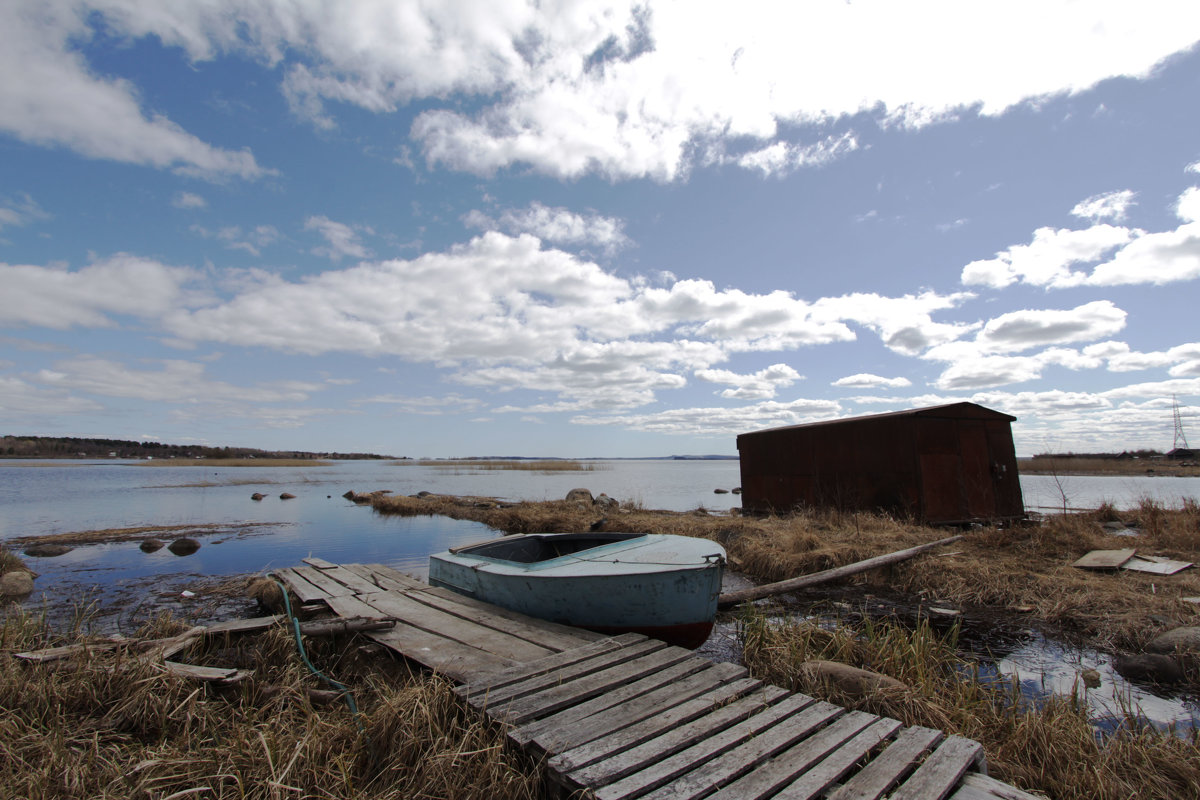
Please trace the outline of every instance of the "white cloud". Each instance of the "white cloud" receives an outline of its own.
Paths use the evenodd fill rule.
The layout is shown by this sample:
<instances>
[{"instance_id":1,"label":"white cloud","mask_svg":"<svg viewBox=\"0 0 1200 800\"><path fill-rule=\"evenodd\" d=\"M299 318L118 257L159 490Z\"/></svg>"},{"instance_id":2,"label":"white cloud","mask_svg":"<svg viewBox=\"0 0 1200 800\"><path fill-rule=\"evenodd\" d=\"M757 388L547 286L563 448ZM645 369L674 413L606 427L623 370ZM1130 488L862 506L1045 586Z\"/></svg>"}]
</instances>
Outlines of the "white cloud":
<instances>
[{"instance_id":1,"label":"white cloud","mask_svg":"<svg viewBox=\"0 0 1200 800\"><path fill-rule=\"evenodd\" d=\"M0 4L0 130L30 144L66 147L84 156L171 169L182 174L206 178L231 176L253 179L270 173L259 166L249 150L233 151L209 145L160 114L142 111L137 89L126 80L97 76L74 47L94 36L93 22L84 3L49 2L32 4L8 3ZM138 15L134 7L122 16L128 22ZM147 3L144 12L154 12L156 7Z\"/></svg>"},{"instance_id":2,"label":"white cloud","mask_svg":"<svg viewBox=\"0 0 1200 800\"><path fill-rule=\"evenodd\" d=\"M102 408L100 404L90 399L74 396L64 391L44 389L17 377L0 375L0 422L11 426L31 424L35 420L51 415L66 414L79 414L97 411Z\"/></svg>"},{"instance_id":3,"label":"white cloud","mask_svg":"<svg viewBox=\"0 0 1200 800\"><path fill-rule=\"evenodd\" d=\"M1072 215L1091 220L1110 219L1120 221L1125 218L1128 208L1133 204L1136 193L1130 190L1122 190L1092 196L1078 203L1071 211Z\"/></svg>"},{"instance_id":4,"label":"white cloud","mask_svg":"<svg viewBox=\"0 0 1200 800\"><path fill-rule=\"evenodd\" d=\"M310 216L305 223L305 230L315 230L326 240L328 246L313 248L312 252L317 255L327 257L334 261L338 261L344 256L361 259L369 258L372 253L360 240L360 234L374 235L374 231L370 227L363 225L349 225L333 221L323 216Z\"/></svg>"},{"instance_id":5,"label":"white cloud","mask_svg":"<svg viewBox=\"0 0 1200 800\"><path fill-rule=\"evenodd\" d=\"M978 327L971 323L937 323L931 318L934 312L951 309L974 297L971 293L943 295L928 291L918 295L906 295L899 297L887 297L872 293L856 293L834 298L823 298L814 303L814 316L818 319L832 319L856 322L878 333L886 346L893 351L906 355L915 355L925 349L954 341Z\"/></svg>"},{"instance_id":6,"label":"white cloud","mask_svg":"<svg viewBox=\"0 0 1200 800\"><path fill-rule=\"evenodd\" d=\"M356 404L369 403L390 406L396 413L432 416L476 412L485 406L482 399L455 394L451 394L439 397L430 395L416 397L412 396L388 394L369 396L356 401Z\"/></svg>"},{"instance_id":7,"label":"white cloud","mask_svg":"<svg viewBox=\"0 0 1200 800\"><path fill-rule=\"evenodd\" d=\"M884 388L903 388L911 385L911 381L905 377L888 378L868 373L859 373L844 377L832 382L833 386L852 388L867 388L871 389Z\"/></svg>"},{"instance_id":8,"label":"white cloud","mask_svg":"<svg viewBox=\"0 0 1200 800\"><path fill-rule=\"evenodd\" d=\"M191 270L166 266L158 262L121 253L73 271L63 268L0 264L0 283L4 288L5 301L0 304L0 325L19 326L38 326L59 329L81 326L104 327L114 325L111 315L129 315L146 318L154 318L177 306L183 299L183 285L195 277Z\"/></svg>"},{"instance_id":9,"label":"white cloud","mask_svg":"<svg viewBox=\"0 0 1200 800\"><path fill-rule=\"evenodd\" d=\"M620 219L594 214L578 214L561 207L551 208L534 201L528 208L520 210L504 210L496 221L480 210L472 210L464 216L464 223L470 227L486 230L502 230L514 235L529 233L545 241L561 245L592 245L600 247L607 253L612 253L631 243L623 232L624 222Z\"/></svg>"},{"instance_id":10,"label":"white cloud","mask_svg":"<svg viewBox=\"0 0 1200 800\"><path fill-rule=\"evenodd\" d=\"M641 432L725 439L743 432L765 428L799 424L832 418L838 415L842 409L836 401L808 399L798 399L790 402L766 401L746 406L728 408L708 407L670 409L655 413L639 414L583 415L572 418L574 424L597 426L608 425Z\"/></svg>"},{"instance_id":11,"label":"white cloud","mask_svg":"<svg viewBox=\"0 0 1200 800\"><path fill-rule=\"evenodd\" d=\"M28 193L23 193L18 198L0 197L0 229L9 226L21 227L35 221L42 221L51 218Z\"/></svg>"},{"instance_id":12,"label":"white cloud","mask_svg":"<svg viewBox=\"0 0 1200 800\"><path fill-rule=\"evenodd\" d=\"M821 167L858 149L858 142L853 133L848 132L837 136L830 136L811 145L802 146L780 141L759 150L743 154L735 159L736 163L746 169L758 170L765 175L782 177L797 169L808 167Z\"/></svg>"},{"instance_id":13,"label":"white cloud","mask_svg":"<svg viewBox=\"0 0 1200 800\"><path fill-rule=\"evenodd\" d=\"M866 111L885 124L926 125L968 110L994 115L1018 103L1085 89L1108 77L1147 75L1156 63L1196 42L1200 14L1191 5L1047 2L1027 7L930 2L900 6L879 0L815 4L743 3L736 14L702 10L687 2L559 2L548 8L518 0L478 0L459 3L293 3L288 0L216 0L210 3L163 3L152 0L93 0L76 5L41 3L8 14L0 75L22 75L0 88L6 128L27 141L68 146L84 154L213 174L261 175L250 153L218 149L141 108L134 88L119 79L96 76L69 43L89 39L96 24L117 37L155 36L197 62L232 52L260 61L283 75L282 91L296 113L324 128L335 127L337 106L345 104L387 114L414 100L429 101L411 129L428 162L485 173L522 163L551 175L569 177L594 172L614 178L643 177L671 180L687 173L692 156L732 145L745 149L747 165L767 172L800 162L821 163L844 131L806 154L779 138L779 128L822 127ZM483 102L478 111L463 112L462 97Z\"/></svg>"},{"instance_id":14,"label":"white cloud","mask_svg":"<svg viewBox=\"0 0 1200 800\"><path fill-rule=\"evenodd\" d=\"M1080 285L1089 281L1086 273L1074 271L1070 267L1080 264L1093 263L1115 248L1130 241L1134 234L1131 230L1106 224L1099 224L1083 230L1039 228L1028 245L1015 245L996 254L996 258L971 262L962 270L962 283L969 285L982 285L993 288L1002 288L1019 281L1037 286L1060 288Z\"/></svg>"},{"instance_id":15,"label":"white cloud","mask_svg":"<svg viewBox=\"0 0 1200 800\"><path fill-rule=\"evenodd\" d=\"M1124 328L1128 313L1118 308L1109 300L1092 302L1069 309L1020 310L1003 314L987 322L976 338L976 343L982 350L992 352L1008 352L1025 350L1034 347L1094 340L1106 336L1110 336Z\"/></svg>"},{"instance_id":16,"label":"white cloud","mask_svg":"<svg viewBox=\"0 0 1200 800\"><path fill-rule=\"evenodd\" d=\"M172 205L177 208L184 209L199 209L207 207L207 202L203 196L194 193L181 191L176 193L172 200Z\"/></svg>"},{"instance_id":17,"label":"white cloud","mask_svg":"<svg viewBox=\"0 0 1200 800\"><path fill-rule=\"evenodd\" d=\"M788 365L780 363L769 366L750 375L743 375L728 370L708 369L697 370L695 374L698 379L713 383L730 385L735 388L723 390L718 394L728 399L751 400L765 400L774 398L780 388L789 386L804 377Z\"/></svg>"}]
</instances>

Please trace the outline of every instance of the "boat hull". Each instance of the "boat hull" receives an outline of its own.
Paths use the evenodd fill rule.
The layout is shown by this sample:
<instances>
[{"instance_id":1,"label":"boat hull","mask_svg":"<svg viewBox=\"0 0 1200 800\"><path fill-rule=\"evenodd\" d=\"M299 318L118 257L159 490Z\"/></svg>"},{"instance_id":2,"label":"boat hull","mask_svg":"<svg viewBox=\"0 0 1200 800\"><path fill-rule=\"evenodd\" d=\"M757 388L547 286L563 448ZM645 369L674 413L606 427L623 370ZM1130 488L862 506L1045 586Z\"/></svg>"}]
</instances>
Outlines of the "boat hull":
<instances>
[{"instance_id":1,"label":"boat hull","mask_svg":"<svg viewBox=\"0 0 1200 800\"><path fill-rule=\"evenodd\" d=\"M470 549L431 555L429 583L533 617L607 633L639 632L683 647L696 648L707 639L714 622L724 563L724 550L711 542L685 537L648 535L529 564L470 553ZM548 541L553 535L539 535Z\"/></svg>"}]
</instances>

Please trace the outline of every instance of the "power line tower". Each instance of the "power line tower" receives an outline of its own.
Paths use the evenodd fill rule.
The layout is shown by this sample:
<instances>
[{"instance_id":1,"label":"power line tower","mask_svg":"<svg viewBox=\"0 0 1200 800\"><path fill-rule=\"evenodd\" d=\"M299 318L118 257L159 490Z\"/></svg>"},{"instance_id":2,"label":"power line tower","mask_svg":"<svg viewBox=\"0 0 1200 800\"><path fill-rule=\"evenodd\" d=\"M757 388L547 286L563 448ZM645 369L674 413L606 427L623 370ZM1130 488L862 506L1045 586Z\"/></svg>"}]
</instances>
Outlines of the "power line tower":
<instances>
[{"instance_id":1,"label":"power line tower","mask_svg":"<svg viewBox=\"0 0 1200 800\"><path fill-rule=\"evenodd\" d=\"M1173 394L1174 441L1173 449L1191 449L1188 444L1184 433L1179 405L1175 396Z\"/></svg>"}]
</instances>

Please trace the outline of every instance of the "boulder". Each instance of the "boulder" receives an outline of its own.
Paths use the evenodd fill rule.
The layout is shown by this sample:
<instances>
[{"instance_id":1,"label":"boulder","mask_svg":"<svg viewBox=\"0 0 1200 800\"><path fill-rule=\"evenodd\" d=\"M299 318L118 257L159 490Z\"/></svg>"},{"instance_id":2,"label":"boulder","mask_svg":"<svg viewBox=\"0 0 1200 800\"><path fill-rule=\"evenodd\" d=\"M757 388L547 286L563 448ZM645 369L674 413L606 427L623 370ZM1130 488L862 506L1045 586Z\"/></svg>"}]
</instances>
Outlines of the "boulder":
<instances>
[{"instance_id":1,"label":"boulder","mask_svg":"<svg viewBox=\"0 0 1200 800\"><path fill-rule=\"evenodd\" d=\"M1100 687L1101 683L1101 675L1099 671L1095 669L1090 668L1080 671L1080 677L1084 686L1090 689L1094 689Z\"/></svg>"},{"instance_id":2,"label":"boulder","mask_svg":"<svg viewBox=\"0 0 1200 800\"><path fill-rule=\"evenodd\" d=\"M52 557L59 556L71 551L72 547L60 544L37 544L29 547L23 551L24 555L32 557Z\"/></svg>"},{"instance_id":3,"label":"boulder","mask_svg":"<svg viewBox=\"0 0 1200 800\"><path fill-rule=\"evenodd\" d=\"M355 490L349 490L341 496L348 500L353 500L356 496Z\"/></svg>"},{"instance_id":4,"label":"boulder","mask_svg":"<svg viewBox=\"0 0 1200 800\"><path fill-rule=\"evenodd\" d=\"M1146 652L1157 654L1170 654L1180 651L1200 651L1200 627L1180 627L1166 632L1151 640L1144 648Z\"/></svg>"},{"instance_id":5,"label":"boulder","mask_svg":"<svg viewBox=\"0 0 1200 800\"><path fill-rule=\"evenodd\" d=\"M197 540L188 537L184 537L173 541L166 547L170 552L177 556L186 556L194 553L200 548L200 544Z\"/></svg>"},{"instance_id":6,"label":"boulder","mask_svg":"<svg viewBox=\"0 0 1200 800\"><path fill-rule=\"evenodd\" d=\"M164 542L155 538L149 538L140 543L139 548L146 553L152 553L157 551L164 546Z\"/></svg>"},{"instance_id":7,"label":"boulder","mask_svg":"<svg viewBox=\"0 0 1200 800\"><path fill-rule=\"evenodd\" d=\"M576 488L569 491L564 499L568 502L576 502L585 503L590 506L594 503L594 498L590 490L583 488Z\"/></svg>"},{"instance_id":8,"label":"boulder","mask_svg":"<svg viewBox=\"0 0 1200 800\"><path fill-rule=\"evenodd\" d=\"M810 680L827 682L840 691L853 696L863 696L883 690L903 691L909 688L906 684L888 676L837 662L817 660L805 662L800 665L800 672Z\"/></svg>"},{"instance_id":9,"label":"boulder","mask_svg":"<svg viewBox=\"0 0 1200 800\"><path fill-rule=\"evenodd\" d=\"M714 494L725 494L729 493L729 490L721 488L716 488L718 489L714 489Z\"/></svg>"},{"instance_id":10,"label":"boulder","mask_svg":"<svg viewBox=\"0 0 1200 800\"><path fill-rule=\"evenodd\" d=\"M293 499L297 496L296 495L286 492L280 494L279 498L282 500Z\"/></svg>"},{"instance_id":11,"label":"boulder","mask_svg":"<svg viewBox=\"0 0 1200 800\"><path fill-rule=\"evenodd\" d=\"M602 511L606 512L618 509L620 502L604 493L602 493L595 498L594 503Z\"/></svg>"},{"instance_id":12,"label":"boulder","mask_svg":"<svg viewBox=\"0 0 1200 800\"><path fill-rule=\"evenodd\" d=\"M256 492L251 495L251 499L255 501L260 501L266 497L263 493Z\"/></svg>"},{"instance_id":13,"label":"boulder","mask_svg":"<svg viewBox=\"0 0 1200 800\"><path fill-rule=\"evenodd\" d=\"M1116 671L1128 680L1135 681L1145 681L1161 684L1172 684L1181 682L1186 679L1183 669L1174 659L1167 655L1142 653L1144 654L1120 655L1114 658L1113 664Z\"/></svg>"},{"instance_id":14,"label":"boulder","mask_svg":"<svg viewBox=\"0 0 1200 800\"><path fill-rule=\"evenodd\" d=\"M19 570L6 573L0 576L0 596L11 598L20 598L31 594L34 588L32 575L28 571Z\"/></svg>"}]
</instances>

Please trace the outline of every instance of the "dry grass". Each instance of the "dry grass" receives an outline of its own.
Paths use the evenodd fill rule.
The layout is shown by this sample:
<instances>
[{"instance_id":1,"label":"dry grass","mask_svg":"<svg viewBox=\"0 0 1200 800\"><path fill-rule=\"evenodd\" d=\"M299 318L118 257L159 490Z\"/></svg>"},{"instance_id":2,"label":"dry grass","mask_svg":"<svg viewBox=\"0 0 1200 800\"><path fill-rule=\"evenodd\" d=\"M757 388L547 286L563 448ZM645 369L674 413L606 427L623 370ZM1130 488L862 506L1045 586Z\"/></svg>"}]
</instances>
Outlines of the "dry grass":
<instances>
[{"instance_id":1,"label":"dry grass","mask_svg":"<svg viewBox=\"0 0 1200 800\"><path fill-rule=\"evenodd\" d=\"M1031 608L1028 617L1082 634L1103 648L1135 649L1174 624L1200 624L1200 609L1179 598L1200 595L1200 566L1168 577L1125 571L1110 573L1082 571L1069 565L1090 550L1134 547L1141 553L1200 563L1200 506L1192 502L1177 510L1146 501L1137 511L1117 512L1108 507L1090 513L1049 516L1043 523L1004 528L994 527L968 530L966 538L946 549L850 579L861 584L879 585L943 603L999 608ZM677 534L713 539L726 546L732 568L761 581L776 581L847 564L944 537L946 531L878 515L812 511L781 517L734 517L707 513L628 510L605 514L598 509L564 501L504 503L488 498L431 495L424 498L376 494L371 503L378 512L405 515L439 515L478 521L505 533L560 532L581 531L604 518L603 530ZM1100 524L1117 518L1141 532L1137 537L1118 536L1104 530Z\"/></svg>"},{"instance_id":2,"label":"dry grass","mask_svg":"<svg viewBox=\"0 0 1200 800\"><path fill-rule=\"evenodd\" d=\"M424 466L458 474L470 474L476 472L499 471L530 471L542 473L575 472L588 472L608 469L603 465L573 460L545 459L532 460L516 459L423 459L398 461L392 464L400 466Z\"/></svg>"},{"instance_id":3,"label":"dry grass","mask_svg":"<svg viewBox=\"0 0 1200 800\"><path fill-rule=\"evenodd\" d=\"M1077 697L1052 697L1037 708L1021 699L1016 687L980 682L976 666L957 655L953 638L941 639L925 623L912 630L893 624L868 622L859 630L843 624L829 631L813 623L770 622L755 614L742 623L745 662L757 677L848 707L896 718L909 725L923 725L975 739L985 746L990 775L1026 789L1043 792L1060 800L1124 800L1128 798L1159 798L1166 800L1200 797L1200 752L1195 741L1133 725L1104 740L1098 740ZM911 689L883 690L864 695L847 693L812 677L800 665L808 660L834 660L895 677Z\"/></svg>"},{"instance_id":4,"label":"dry grass","mask_svg":"<svg viewBox=\"0 0 1200 800\"><path fill-rule=\"evenodd\" d=\"M347 639L318 646L309 652L322 670L351 685L362 713L363 736L350 712L340 704L315 708L305 688L319 685L300 664L290 637L280 630L248 640L214 644L211 651L190 653L191 663L253 667L256 675L250 683L223 689L175 678L152 665L131 663L118 654L93 655L75 668L59 669L22 663L12 657L13 651L64 643L35 618L18 612L8 615L0 626L0 780L4 797L47 798L336 798L488 797L521 799L539 796L540 768L506 748L502 733L468 712L444 680L410 675L406 668L384 657L363 658ZM151 636L179 629L170 619L158 618Z\"/></svg>"},{"instance_id":5,"label":"dry grass","mask_svg":"<svg viewBox=\"0 0 1200 800\"><path fill-rule=\"evenodd\" d=\"M7 540L8 545L21 549L38 544L49 544L80 545L140 540L150 537L174 537L184 535L209 535L219 533L232 533L240 536L263 532L266 528L277 527L286 523L207 523L196 524L100 529L18 537Z\"/></svg>"},{"instance_id":6,"label":"dry grass","mask_svg":"<svg viewBox=\"0 0 1200 800\"><path fill-rule=\"evenodd\" d=\"M229 458L225 459L209 458L201 459L163 459L139 460L131 466L156 467L257 467L267 468L282 467L317 467L330 466L333 462L312 459L266 458Z\"/></svg>"},{"instance_id":7,"label":"dry grass","mask_svg":"<svg viewBox=\"0 0 1200 800\"><path fill-rule=\"evenodd\" d=\"M1170 459L1114 459L1094 458L1042 457L1018 459L1019 473L1024 474L1044 474L1064 476L1077 475L1113 475L1200 476L1200 467L1193 464L1185 465L1179 461Z\"/></svg>"}]
</instances>

